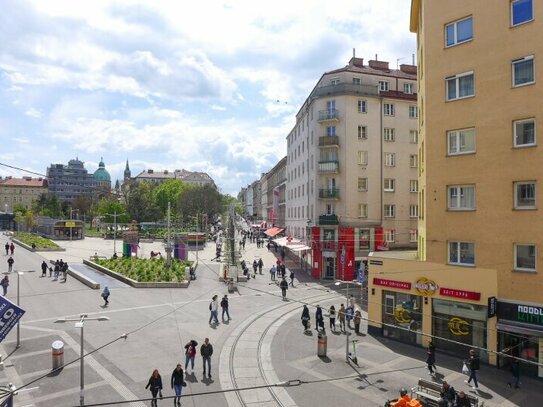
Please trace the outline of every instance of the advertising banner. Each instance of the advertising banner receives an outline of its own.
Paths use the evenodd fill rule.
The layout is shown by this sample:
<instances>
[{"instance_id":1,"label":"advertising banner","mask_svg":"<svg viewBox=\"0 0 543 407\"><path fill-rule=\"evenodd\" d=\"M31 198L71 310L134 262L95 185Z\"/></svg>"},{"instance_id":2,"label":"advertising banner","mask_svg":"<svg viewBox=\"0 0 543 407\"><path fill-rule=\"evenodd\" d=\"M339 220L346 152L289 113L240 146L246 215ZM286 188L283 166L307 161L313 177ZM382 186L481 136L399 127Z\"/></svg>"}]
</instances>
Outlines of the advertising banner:
<instances>
[{"instance_id":1,"label":"advertising banner","mask_svg":"<svg viewBox=\"0 0 543 407\"><path fill-rule=\"evenodd\" d=\"M0 342L2 342L11 330L14 327L25 312L24 310L20 308L4 297L0 297Z\"/></svg>"}]
</instances>

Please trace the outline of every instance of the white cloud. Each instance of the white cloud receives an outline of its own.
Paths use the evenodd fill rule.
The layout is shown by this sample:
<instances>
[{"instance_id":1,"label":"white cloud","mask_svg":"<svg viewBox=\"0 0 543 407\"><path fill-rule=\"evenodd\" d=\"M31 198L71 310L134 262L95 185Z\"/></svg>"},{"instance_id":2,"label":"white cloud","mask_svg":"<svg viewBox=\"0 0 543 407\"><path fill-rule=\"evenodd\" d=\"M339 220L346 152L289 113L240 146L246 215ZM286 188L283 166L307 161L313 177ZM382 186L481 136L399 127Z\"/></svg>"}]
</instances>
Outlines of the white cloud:
<instances>
[{"instance_id":1,"label":"white cloud","mask_svg":"<svg viewBox=\"0 0 543 407\"><path fill-rule=\"evenodd\" d=\"M41 118L43 115L43 113L37 109L33 108L30 108L25 111L25 113L26 115L33 118Z\"/></svg>"}]
</instances>

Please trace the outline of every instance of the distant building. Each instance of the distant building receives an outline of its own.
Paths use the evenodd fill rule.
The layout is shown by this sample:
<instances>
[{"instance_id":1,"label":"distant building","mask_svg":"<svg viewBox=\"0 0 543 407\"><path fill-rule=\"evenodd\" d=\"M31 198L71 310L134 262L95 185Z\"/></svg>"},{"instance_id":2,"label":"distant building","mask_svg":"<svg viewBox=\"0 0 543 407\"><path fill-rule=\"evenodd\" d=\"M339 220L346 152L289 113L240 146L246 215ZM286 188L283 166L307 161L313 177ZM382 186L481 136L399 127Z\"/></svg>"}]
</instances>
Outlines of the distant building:
<instances>
[{"instance_id":1,"label":"distant building","mask_svg":"<svg viewBox=\"0 0 543 407\"><path fill-rule=\"evenodd\" d=\"M174 179L180 180L186 183L201 186L209 185L215 188L217 188L212 178L206 172L193 172L182 169L183 170L176 170L172 172L168 170L160 171L155 171L152 169L148 169L143 171L135 177L130 180L136 183L146 181L155 184L160 184L167 180ZM127 166L125 170L125 183L127 174L130 175L130 171L128 167L128 160L127 162Z\"/></svg>"},{"instance_id":2,"label":"distant building","mask_svg":"<svg viewBox=\"0 0 543 407\"><path fill-rule=\"evenodd\" d=\"M48 183L46 179L42 178L36 178L28 177L18 178L8 177L4 179L0 178L0 200L1 210L5 212L13 212L15 206L20 206L26 208L31 208L33 201L37 199L39 195L48 191Z\"/></svg>"},{"instance_id":3,"label":"distant building","mask_svg":"<svg viewBox=\"0 0 543 407\"><path fill-rule=\"evenodd\" d=\"M105 165L102 157L98 169L94 173L94 180L96 184L96 189L95 191L98 196L98 198L102 198L110 194L111 190L111 178L109 172L105 169Z\"/></svg>"}]
</instances>

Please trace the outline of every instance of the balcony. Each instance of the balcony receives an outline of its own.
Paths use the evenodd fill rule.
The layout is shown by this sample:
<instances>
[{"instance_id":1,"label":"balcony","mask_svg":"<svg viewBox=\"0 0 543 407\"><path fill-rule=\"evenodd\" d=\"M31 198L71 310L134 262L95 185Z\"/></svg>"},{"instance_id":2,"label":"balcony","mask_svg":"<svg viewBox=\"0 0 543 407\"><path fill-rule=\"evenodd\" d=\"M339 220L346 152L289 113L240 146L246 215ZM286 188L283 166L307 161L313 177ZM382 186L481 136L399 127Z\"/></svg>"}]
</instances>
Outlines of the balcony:
<instances>
[{"instance_id":1,"label":"balcony","mask_svg":"<svg viewBox=\"0 0 543 407\"><path fill-rule=\"evenodd\" d=\"M323 97L346 94L363 95L372 95L376 96L380 94L377 86L372 85L347 83L340 83L335 85L329 85L315 88L310 97L311 99L316 98Z\"/></svg>"},{"instance_id":2,"label":"balcony","mask_svg":"<svg viewBox=\"0 0 543 407\"><path fill-rule=\"evenodd\" d=\"M330 109L326 110L322 110L318 112L318 121L322 123L323 122L328 122L332 121L337 122L339 121L339 115L337 109Z\"/></svg>"},{"instance_id":3,"label":"balcony","mask_svg":"<svg viewBox=\"0 0 543 407\"><path fill-rule=\"evenodd\" d=\"M319 216L319 225L337 225L339 224L339 220L336 214L330 214L328 215L323 215Z\"/></svg>"},{"instance_id":4,"label":"balcony","mask_svg":"<svg viewBox=\"0 0 543 407\"><path fill-rule=\"evenodd\" d=\"M336 159L335 161L331 160L333 161L319 161L318 164L318 169L319 173L338 173L339 171L339 163Z\"/></svg>"},{"instance_id":5,"label":"balcony","mask_svg":"<svg viewBox=\"0 0 543 407\"><path fill-rule=\"evenodd\" d=\"M337 136L322 136L324 137L319 137L319 147L338 147L339 149L339 137Z\"/></svg>"},{"instance_id":6,"label":"balcony","mask_svg":"<svg viewBox=\"0 0 543 407\"><path fill-rule=\"evenodd\" d=\"M337 188L331 188L329 189L319 189L319 198L322 199L335 199L335 200L340 198L340 193L339 195L340 190Z\"/></svg>"}]
</instances>

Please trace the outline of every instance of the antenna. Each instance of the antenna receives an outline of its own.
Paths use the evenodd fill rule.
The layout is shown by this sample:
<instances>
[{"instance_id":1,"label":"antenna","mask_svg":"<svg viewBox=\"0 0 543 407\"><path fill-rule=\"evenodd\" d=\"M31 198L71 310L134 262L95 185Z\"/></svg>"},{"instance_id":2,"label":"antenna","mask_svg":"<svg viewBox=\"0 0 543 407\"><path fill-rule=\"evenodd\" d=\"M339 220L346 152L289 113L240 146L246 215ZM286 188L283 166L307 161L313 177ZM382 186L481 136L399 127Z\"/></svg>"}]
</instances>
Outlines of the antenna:
<instances>
[{"instance_id":1,"label":"antenna","mask_svg":"<svg viewBox=\"0 0 543 407\"><path fill-rule=\"evenodd\" d=\"M353 46L353 58L355 58L355 49Z\"/></svg>"},{"instance_id":2,"label":"antenna","mask_svg":"<svg viewBox=\"0 0 543 407\"><path fill-rule=\"evenodd\" d=\"M412 53L412 65L415 65L415 53Z\"/></svg>"},{"instance_id":3,"label":"antenna","mask_svg":"<svg viewBox=\"0 0 543 407\"><path fill-rule=\"evenodd\" d=\"M378 55L376 52L375 56L375 60L378 61Z\"/></svg>"}]
</instances>

